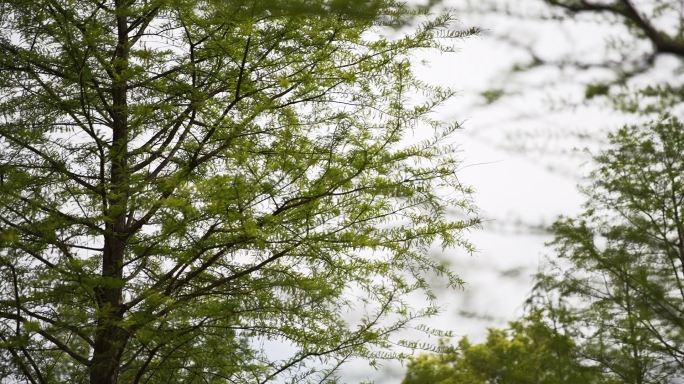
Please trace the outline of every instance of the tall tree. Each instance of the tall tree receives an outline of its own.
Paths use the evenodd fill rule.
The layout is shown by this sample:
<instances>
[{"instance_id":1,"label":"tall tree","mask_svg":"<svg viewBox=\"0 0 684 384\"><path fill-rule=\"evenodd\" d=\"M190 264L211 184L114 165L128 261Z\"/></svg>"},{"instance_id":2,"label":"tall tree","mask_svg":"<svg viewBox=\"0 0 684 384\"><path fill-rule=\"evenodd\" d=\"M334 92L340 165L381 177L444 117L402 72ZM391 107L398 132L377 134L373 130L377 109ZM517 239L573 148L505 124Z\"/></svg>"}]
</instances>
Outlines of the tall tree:
<instances>
[{"instance_id":1,"label":"tall tree","mask_svg":"<svg viewBox=\"0 0 684 384\"><path fill-rule=\"evenodd\" d=\"M561 299L562 306L556 305L556 313L563 313L567 323L576 329L583 356L598 363L613 376L625 383L668 383L681 381L684 373L684 219L681 211L684 198L684 182L681 177L684 166L684 126L676 118L666 117L645 126L628 126L609 136L610 147L594 157L597 166L582 191L587 195L586 212L577 218L563 218L552 226L557 238L552 242L559 256L540 277L538 287L540 296Z\"/></svg>"},{"instance_id":2,"label":"tall tree","mask_svg":"<svg viewBox=\"0 0 684 384\"><path fill-rule=\"evenodd\" d=\"M0 11L0 378L30 383L263 383L276 380L333 382L340 363L357 358L373 360L397 357L392 334L417 318L436 313L435 303L413 311L403 300L406 294L420 290L433 300L425 273L444 273L453 287L461 284L460 279L426 254L431 245L471 247L461 234L479 223L475 215L460 221L445 218L446 209L455 207L473 213L470 190L456 179L458 163L449 137L459 126L432 120L430 111L454 94L450 89L430 86L413 77L407 57L417 49L452 50L447 41L477 32L450 30L451 14L432 18L411 34L391 40L382 36L382 26L417 14L393 1L379 3L373 12L343 13L326 3L313 3L330 12L278 12L266 2L204 0L4 1ZM356 323L345 320L344 314L355 307L365 315ZM411 143L402 140L414 129L427 139ZM269 353L269 345L286 350L276 359ZM418 92L425 96L417 102L409 99Z\"/></svg>"}]
</instances>

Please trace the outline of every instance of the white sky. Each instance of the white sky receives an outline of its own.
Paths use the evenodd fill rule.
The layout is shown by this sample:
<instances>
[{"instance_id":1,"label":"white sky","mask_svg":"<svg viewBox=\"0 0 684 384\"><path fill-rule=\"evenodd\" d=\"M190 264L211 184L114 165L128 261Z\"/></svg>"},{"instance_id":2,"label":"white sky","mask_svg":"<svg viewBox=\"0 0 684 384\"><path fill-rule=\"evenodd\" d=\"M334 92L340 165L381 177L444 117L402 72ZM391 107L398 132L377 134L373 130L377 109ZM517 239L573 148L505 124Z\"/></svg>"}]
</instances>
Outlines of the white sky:
<instances>
[{"instance_id":1,"label":"white sky","mask_svg":"<svg viewBox=\"0 0 684 384\"><path fill-rule=\"evenodd\" d=\"M560 151L572 152L573 147L596 146L596 141L578 142L562 133L584 131L603 137L606 130L618 127L629 121L607 106L581 106L551 111L548 92L553 92L553 98L560 97L581 102L584 88L576 79L588 82L607 73L599 71L574 75L565 79L558 71L551 69L531 72L525 81L539 86L485 108L479 92L491 87L498 88L496 81L507 81L501 74L515 63L528 57L524 51L497 40L494 35L512 34L533 44L548 58L556 58L574 52L598 60L606 53L602 48L606 38L613 32L589 23L576 25L564 31L558 24L514 21L493 17L485 24L489 31L480 37L466 40L459 44L461 51L455 54L420 57L430 62L430 68L415 68L420 78L432 83L452 86L462 91L442 112L444 119L464 121L465 130L458 135L465 166L461 173L462 181L476 188L475 200L487 221L483 229L470 234L470 238L480 252L473 257L460 250L434 256L450 261L452 268L469 284L464 291L440 291L440 301L445 309L442 315L429 321L429 325L452 331L459 336L468 335L472 342L484 341L487 326L505 327L507 322L523 314L523 303L531 287L531 279L544 255L552 252L544 247L544 242L551 240L550 235L534 234L514 224L517 220L531 224L551 224L558 215L573 215L580 212L583 200L576 188L586 156L579 154L573 157L558 155ZM378 384L400 384L405 370L398 364L387 364L377 372L362 362L346 364L341 370L342 382L353 383L372 381ZM511 144L509 134L536 150L503 150ZM555 139L546 140L547 135L539 132L556 132ZM471 26L468 14L460 18L466 26ZM475 318L464 317L463 311L478 314ZM520 137L521 132L530 132L530 138ZM529 5L535 0L519 0ZM510 84L502 84L500 88L509 88ZM553 80L554 84L544 85Z\"/></svg>"}]
</instances>

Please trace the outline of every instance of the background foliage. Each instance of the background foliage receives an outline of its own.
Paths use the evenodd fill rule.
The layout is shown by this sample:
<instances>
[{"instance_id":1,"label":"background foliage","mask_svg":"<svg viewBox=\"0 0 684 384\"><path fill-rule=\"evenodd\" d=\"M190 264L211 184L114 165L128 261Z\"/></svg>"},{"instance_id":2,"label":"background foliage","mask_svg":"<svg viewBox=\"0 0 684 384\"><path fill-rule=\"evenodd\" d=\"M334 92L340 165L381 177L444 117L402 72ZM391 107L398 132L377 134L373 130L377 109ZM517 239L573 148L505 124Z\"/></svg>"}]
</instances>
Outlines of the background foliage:
<instances>
[{"instance_id":1,"label":"background foliage","mask_svg":"<svg viewBox=\"0 0 684 384\"><path fill-rule=\"evenodd\" d=\"M585 212L576 217L562 217L552 225L554 240L549 244L555 253L548 257L536 279L536 284L527 304L527 315L521 322L512 323L509 331L491 330L486 343L474 346L462 339L455 350L439 356L420 355L409 364L405 383L424 382L522 383L531 382L679 383L684 376L682 311L684 298L683 274L684 268L684 226L681 209L684 193L682 178L684 143L684 126L677 118L666 116L645 126L626 126L608 137L611 146L593 156L596 168L586 179L581 190L586 197Z\"/></svg>"}]
</instances>

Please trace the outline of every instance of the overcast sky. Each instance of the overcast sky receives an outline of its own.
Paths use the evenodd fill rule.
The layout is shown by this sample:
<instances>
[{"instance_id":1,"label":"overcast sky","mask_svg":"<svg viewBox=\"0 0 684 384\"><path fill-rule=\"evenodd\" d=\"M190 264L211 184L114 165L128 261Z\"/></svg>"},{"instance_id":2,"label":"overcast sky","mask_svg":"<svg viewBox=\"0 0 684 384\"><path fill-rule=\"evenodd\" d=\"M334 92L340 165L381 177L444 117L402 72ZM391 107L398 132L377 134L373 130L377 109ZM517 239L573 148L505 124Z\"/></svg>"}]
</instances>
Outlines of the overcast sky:
<instances>
[{"instance_id":1,"label":"overcast sky","mask_svg":"<svg viewBox=\"0 0 684 384\"><path fill-rule=\"evenodd\" d=\"M591 24L578 24L569 32L556 24L525 22L494 17L481 18L465 14L460 17L465 26L484 26L489 29L481 37L468 39L459 44L460 52L446 55L427 55L416 59L430 61L429 67L415 66L420 79L436 84L453 86L461 92L442 111L443 119L463 121L464 130L455 137L461 147L464 166L461 172L462 181L474 187L477 192L475 198L486 221L483 229L468 235L479 251L473 257L459 250L441 254L435 251L435 256L447 261L468 285L461 291L440 291L440 302L444 304L444 314L431 320L429 325L452 331L460 337L466 335L474 342L482 342L489 326L505 327L507 322L523 314L523 303L531 288L532 276L536 271L543 256L551 251L543 246L551 236L526 229L525 224L551 224L557 216L579 214L583 199L577 191L576 184L587 168L581 168L588 156L580 154L569 156L574 147L595 146L598 141L580 142L565 133L585 130L600 137L609 129L617 127L625 122L625 118L606 107L582 106L551 111L553 98L581 101L584 89L576 79L587 81L604 74L597 72L570 77L552 69L535 71L521 81L531 84L528 90L486 107L480 92L488 88L508 88L510 84L496 84L507 80L503 73L515 63L530 58L525 51L498 40L496 36L512 34L532 44L549 58L560 57L571 52L589 56L601 54L607 31ZM343 382L356 383L366 380L378 383L400 383L405 369L397 364L388 364L377 372L369 368L366 363L358 362L344 366L341 373ZM521 4L535 4L536 0L520 0ZM521 143L530 148L514 150Z\"/></svg>"}]
</instances>

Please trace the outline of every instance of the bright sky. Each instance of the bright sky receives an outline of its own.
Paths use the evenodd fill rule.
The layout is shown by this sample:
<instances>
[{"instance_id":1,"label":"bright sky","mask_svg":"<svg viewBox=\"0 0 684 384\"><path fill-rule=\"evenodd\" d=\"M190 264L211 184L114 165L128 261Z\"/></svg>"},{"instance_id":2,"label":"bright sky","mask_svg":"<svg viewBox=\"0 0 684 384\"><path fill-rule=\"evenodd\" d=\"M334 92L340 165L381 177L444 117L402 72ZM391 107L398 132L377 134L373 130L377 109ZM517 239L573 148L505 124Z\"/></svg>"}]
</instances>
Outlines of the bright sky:
<instances>
[{"instance_id":1,"label":"bright sky","mask_svg":"<svg viewBox=\"0 0 684 384\"><path fill-rule=\"evenodd\" d=\"M531 287L531 279L544 255L551 252L543 246L551 237L545 234L534 233L515 223L550 225L560 214L571 215L579 213L583 200L576 188L586 156L579 154L571 158L558 154L562 151L572 152L573 147L585 147L596 142L580 142L563 133L583 131L604 136L600 132L623 125L627 120L606 107L584 106L552 112L548 94L572 100L581 100L584 90L582 85L552 69L533 72L524 81L538 86L485 108L484 99L478 93L488 88L505 88L511 84L497 86L497 81L507 81L502 74L516 62L529 57L524 51L497 40L494 36L510 34L532 43L548 58L558 58L570 52L579 52L587 57L602 57L601 47L607 34L605 30L592 24L578 24L568 33L557 25L490 18L486 26L490 30L480 37L466 40L459 44L461 51L455 54L419 57L430 62L430 68L415 67L420 78L432 83L453 86L462 92L442 112L444 120L464 121L464 129L457 138L463 152L464 166L461 176L464 183L474 186L477 192L475 198L487 221L483 229L469 236L480 252L472 257L458 250L445 255L435 251L435 256L448 261L452 267L469 285L462 291L440 291L440 303L444 304L444 314L431 320L429 325L454 332L458 336L468 335L472 342L484 341L487 326L505 327L506 323L523 314L523 303ZM362 362L346 364L341 371L343 382L373 381L377 384L398 384L403 378L404 368L397 364L387 364L377 372ZM579 79L589 81L606 73L596 72L580 75ZM511 143L523 143L531 149L511 150ZM477 22L465 15L459 18L469 27ZM551 141L542 132L556 132ZM530 5L534 0L520 0ZM527 132L529 137L521 136L520 132ZM471 312L475 317L464 315Z\"/></svg>"}]
</instances>

